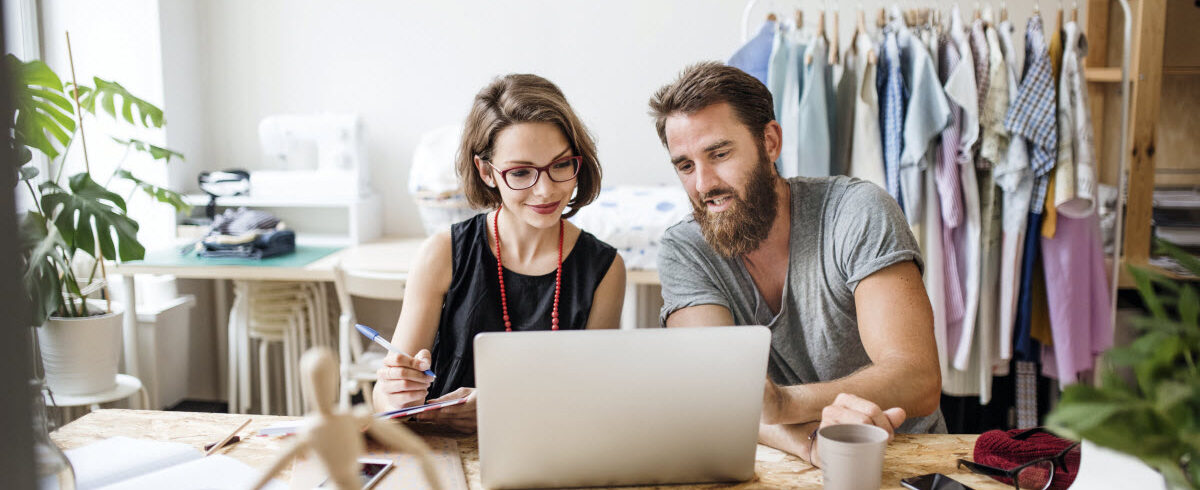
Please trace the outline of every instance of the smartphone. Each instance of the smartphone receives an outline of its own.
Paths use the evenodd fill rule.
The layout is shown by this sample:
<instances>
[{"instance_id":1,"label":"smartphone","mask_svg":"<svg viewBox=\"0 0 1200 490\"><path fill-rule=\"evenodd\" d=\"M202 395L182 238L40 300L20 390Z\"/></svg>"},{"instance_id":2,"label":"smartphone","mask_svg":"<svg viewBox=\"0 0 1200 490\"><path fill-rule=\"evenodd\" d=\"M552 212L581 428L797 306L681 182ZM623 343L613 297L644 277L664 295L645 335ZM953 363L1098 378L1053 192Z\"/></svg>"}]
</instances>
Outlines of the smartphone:
<instances>
[{"instance_id":1,"label":"smartphone","mask_svg":"<svg viewBox=\"0 0 1200 490\"><path fill-rule=\"evenodd\" d=\"M969 487L958 482L945 475L937 473L923 475L903 479L899 482L906 488L914 490L974 490Z\"/></svg>"},{"instance_id":2,"label":"smartphone","mask_svg":"<svg viewBox=\"0 0 1200 490\"><path fill-rule=\"evenodd\" d=\"M362 490L369 490L385 477L387 472L391 469L395 462L393 459L379 458L359 458L359 476ZM333 488L330 481L327 479L316 488Z\"/></svg>"}]
</instances>

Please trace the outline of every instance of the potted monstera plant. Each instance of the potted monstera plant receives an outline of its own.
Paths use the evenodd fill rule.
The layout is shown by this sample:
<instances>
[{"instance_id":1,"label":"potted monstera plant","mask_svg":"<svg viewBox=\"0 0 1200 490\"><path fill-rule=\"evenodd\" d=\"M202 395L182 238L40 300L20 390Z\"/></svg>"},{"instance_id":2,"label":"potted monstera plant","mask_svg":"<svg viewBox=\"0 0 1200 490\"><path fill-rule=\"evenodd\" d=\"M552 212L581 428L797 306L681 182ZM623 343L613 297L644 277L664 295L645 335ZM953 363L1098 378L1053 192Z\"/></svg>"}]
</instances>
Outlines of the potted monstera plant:
<instances>
[{"instance_id":1,"label":"potted monstera plant","mask_svg":"<svg viewBox=\"0 0 1200 490\"><path fill-rule=\"evenodd\" d=\"M142 153L164 163L183 158L180 153L136 139L109 137L127 149L121 161L98 164L87 160L86 136L82 128L90 118L109 117L118 121L117 127L131 131L143 128L161 128L164 122L162 109L132 94L116 82L93 77L90 84L66 83L42 61L22 61L10 54L5 57L7 72L13 77L15 117L9 141L17 155L17 192L28 192L30 206L21 216L20 239L24 269L23 283L34 309L33 326L38 327L37 338L47 384L54 393L88 394L114 387L121 348L122 307L108 299L104 261L141 260L145 252L137 237L139 223L129 215L128 200L140 191L183 212L189 208L179 194L141 179L123 167L128 155ZM67 160L69 152L80 152L84 157L81 165ZM100 166L109 170L98 176Z\"/></svg>"},{"instance_id":2,"label":"potted monstera plant","mask_svg":"<svg viewBox=\"0 0 1200 490\"><path fill-rule=\"evenodd\" d=\"M1129 267L1149 315L1134 319L1133 325L1141 333L1129 346L1112 349L1105 354L1100 383L1096 386L1077 384L1066 387L1059 403L1047 420L1047 425L1059 434L1136 457L1162 476L1152 476L1138 484L1138 488L1149 488L1200 489L1200 294L1193 284L1182 283L1146 269ZM1160 239L1157 251L1171 255L1194 275L1200 276L1200 259ZM1115 463L1091 466L1101 472L1119 466ZM1111 456L1099 449L1097 461L1105 464ZM1126 369L1124 375L1116 369Z\"/></svg>"}]
</instances>

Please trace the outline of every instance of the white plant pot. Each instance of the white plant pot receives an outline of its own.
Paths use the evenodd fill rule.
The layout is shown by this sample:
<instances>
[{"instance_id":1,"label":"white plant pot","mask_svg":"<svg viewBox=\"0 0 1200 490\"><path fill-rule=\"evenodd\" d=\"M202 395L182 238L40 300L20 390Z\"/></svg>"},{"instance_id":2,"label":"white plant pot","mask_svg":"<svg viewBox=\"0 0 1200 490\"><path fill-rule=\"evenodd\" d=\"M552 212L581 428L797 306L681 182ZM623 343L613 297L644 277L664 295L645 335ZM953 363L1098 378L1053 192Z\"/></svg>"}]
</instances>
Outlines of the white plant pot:
<instances>
[{"instance_id":1,"label":"white plant pot","mask_svg":"<svg viewBox=\"0 0 1200 490\"><path fill-rule=\"evenodd\" d=\"M1091 441L1083 440L1080 450L1081 459L1078 474L1071 487L1072 490L1109 489L1167 490L1163 475L1136 457L1115 450L1095 445Z\"/></svg>"},{"instance_id":2,"label":"white plant pot","mask_svg":"<svg viewBox=\"0 0 1200 490\"><path fill-rule=\"evenodd\" d=\"M84 318L69 318L51 317L37 332L47 384L52 392L67 395L83 395L112 390L116 385L116 378L122 343L123 308L119 304L113 303L113 312ZM95 311L105 311L104 302L88 301L89 308Z\"/></svg>"}]
</instances>

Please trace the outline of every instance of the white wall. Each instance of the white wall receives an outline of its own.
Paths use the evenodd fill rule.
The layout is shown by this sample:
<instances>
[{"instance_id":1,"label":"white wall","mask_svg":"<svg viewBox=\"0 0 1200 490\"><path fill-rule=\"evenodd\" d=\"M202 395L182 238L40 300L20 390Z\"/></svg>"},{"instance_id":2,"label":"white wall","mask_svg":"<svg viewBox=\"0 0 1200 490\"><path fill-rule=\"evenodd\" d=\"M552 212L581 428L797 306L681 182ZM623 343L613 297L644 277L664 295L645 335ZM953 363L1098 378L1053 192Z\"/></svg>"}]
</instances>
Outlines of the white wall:
<instances>
[{"instance_id":1,"label":"white wall","mask_svg":"<svg viewBox=\"0 0 1200 490\"><path fill-rule=\"evenodd\" d=\"M726 58L738 46L741 3L715 0L695 1L471 1L368 1L324 2L216 0L202 4L200 18L206 68L203 96L210 154L209 168L256 165L259 157L256 132L257 122L269 113L351 111L360 113L366 123L374 189L384 195L385 234L421 235L416 208L406 189L410 157L421 133L438 126L463 121L475 93L498 74L532 71L557 83L597 138L606 183L675 182L646 110L649 95L691 61Z\"/></svg>"}]
</instances>

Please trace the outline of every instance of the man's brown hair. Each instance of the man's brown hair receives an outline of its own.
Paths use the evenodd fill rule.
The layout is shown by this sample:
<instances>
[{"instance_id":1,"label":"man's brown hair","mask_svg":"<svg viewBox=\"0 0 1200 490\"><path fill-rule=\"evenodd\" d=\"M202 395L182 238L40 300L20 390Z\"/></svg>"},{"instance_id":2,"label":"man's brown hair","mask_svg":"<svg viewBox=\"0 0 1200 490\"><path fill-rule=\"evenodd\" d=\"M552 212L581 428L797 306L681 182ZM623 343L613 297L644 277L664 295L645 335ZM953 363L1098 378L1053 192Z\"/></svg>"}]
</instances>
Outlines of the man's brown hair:
<instances>
[{"instance_id":1,"label":"man's brown hair","mask_svg":"<svg viewBox=\"0 0 1200 490\"><path fill-rule=\"evenodd\" d=\"M580 208L596 199L601 187L601 172L593 139L572 109L560 89L551 82L539 76L530 74L510 74L496 79L477 94L466 121L456 161L456 169L469 203L476 208L496 208L502 203L499 189L488 186L479 175L474 163L474 157L490 162L493 157L495 139L499 132L513 124L539 122L555 124L562 132L574 155L582 156L575 195L568 204L570 208L563 216L570 219ZM504 185L500 178L496 185Z\"/></svg>"},{"instance_id":2,"label":"man's brown hair","mask_svg":"<svg viewBox=\"0 0 1200 490\"><path fill-rule=\"evenodd\" d=\"M703 62L686 67L675 81L659 89L649 101L650 115L654 117L657 131L661 141L666 146L665 122L668 117L677 113L691 114L714 104L724 102L729 104L738 118L759 141L763 139L766 125L775 118L772 96L766 86L759 80L739 69L716 62Z\"/></svg>"}]
</instances>

